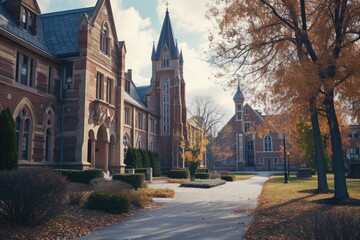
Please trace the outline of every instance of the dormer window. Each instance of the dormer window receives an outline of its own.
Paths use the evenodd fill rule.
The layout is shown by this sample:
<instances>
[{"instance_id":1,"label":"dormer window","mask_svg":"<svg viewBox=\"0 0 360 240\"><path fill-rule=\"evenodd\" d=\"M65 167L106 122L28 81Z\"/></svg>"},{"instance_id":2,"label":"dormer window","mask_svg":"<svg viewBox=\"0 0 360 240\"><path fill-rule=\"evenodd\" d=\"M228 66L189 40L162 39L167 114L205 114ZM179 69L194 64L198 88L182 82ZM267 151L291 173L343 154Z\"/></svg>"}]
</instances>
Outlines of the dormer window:
<instances>
[{"instance_id":1,"label":"dormer window","mask_svg":"<svg viewBox=\"0 0 360 240\"><path fill-rule=\"evenodd\" d=\"M36 17L36 15L32 12L29 10L25 8L23 8L21 17L20 26L28 32L34 35L35 35Z\"/></svg>"},{"instance_id":2,"label":"dormer window","mask_svg":"<svg viewBox=\"0 0 360 240\"><path fill-rule=\"evenodd\" d=\"M101 31L100 38L100 51L106 55L109 55L110 49L110 43L108 27L106 23L105 22Z\"/></svg>"},{"instance_id":3,"label":"dormer window","mask_svg":"<svg viewBox=\"0 0 360 240\"><path fill-rule=\"evenodd\" d=\"M165 53L163 57L162 66L164 68L170 67L169 66L169 58L167 53Z\"/></svg>"}]
</instances>

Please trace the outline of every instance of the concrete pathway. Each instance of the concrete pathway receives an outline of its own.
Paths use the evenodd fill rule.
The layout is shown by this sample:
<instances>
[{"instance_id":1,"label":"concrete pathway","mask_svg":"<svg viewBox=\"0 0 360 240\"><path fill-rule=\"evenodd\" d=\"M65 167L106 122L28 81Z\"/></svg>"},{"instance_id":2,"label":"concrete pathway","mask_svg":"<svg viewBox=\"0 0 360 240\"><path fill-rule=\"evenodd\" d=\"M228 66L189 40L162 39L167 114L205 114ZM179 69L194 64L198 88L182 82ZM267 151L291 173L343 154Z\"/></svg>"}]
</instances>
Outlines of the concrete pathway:
<instances>
[{"instance_id":1,"label":"concrete pathway","mask_svg":"<svg viewBox=\"0 0 360 240\"><path fill-rule=\"evenodd\" d=\"M179 187L179 184L159 183L149 184L149 187L158 188L172 188L177 192L174 200L165 199L167 200L154 199L160 201L164 202L164 206L158 209L150 210L141 215L127 221L123 223L104 228L84 237L78 238L83 240L106 239L177 239L181 240L194 239L222 239L226 240L237 239L242 239L253 217L250 210L254 209L257 204L257 198L261 191L263 183L269 178L270 172L258 172L259 175L247 180L232 182L228 182L224 185L217 187L208 189L188 188Z\"/></svg>"}]
</instances>

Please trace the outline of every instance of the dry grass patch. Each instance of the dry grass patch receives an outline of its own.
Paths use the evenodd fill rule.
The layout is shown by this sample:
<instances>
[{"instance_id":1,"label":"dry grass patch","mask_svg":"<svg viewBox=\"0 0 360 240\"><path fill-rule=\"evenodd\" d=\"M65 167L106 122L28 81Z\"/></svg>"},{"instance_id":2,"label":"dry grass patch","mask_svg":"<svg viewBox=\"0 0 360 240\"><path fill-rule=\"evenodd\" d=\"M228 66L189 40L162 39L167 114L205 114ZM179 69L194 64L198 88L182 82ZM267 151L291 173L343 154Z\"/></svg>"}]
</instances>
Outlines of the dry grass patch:
<instances>
[{"instance_id":1,"label":"dry grass patch","mask_svg":"<svg viewBox=\"0 0 360 240\"><path fill-rule=\"evenodd\" d=\"M289 185L283 183L283 176L273 176L265 184L260 197L255 217L245 237L245 239L305 239L316 239L315 235L309 236L308 234L323 231L319 228L327 227L327 232L337 230L330 224L320 225L315 223L318 218L336 219L333 216L343 216L342 220L344 223L338 223L337 225L351 226L345 222L351 222L360 223L360 180L356 179L347 179L347 183L348 189L351 199L339 203L331 200L333 196L332 192L321 194L314 193L317 186L317 179L314 177L307 179L297 179L291 176ZM328 182L330 189L333 189L333 175L328 175ZM349 231L352 231L351 227L347 227ZM335 239L333 237L324 239Z\"/></svg>"},{"instance_id":2,"label":"dry grass patch","mask_svg":"<svg viewBox=\"0 0 360 240\"><path fill-rule=\"evenodd\" d=\"M251 178L257 175L255 174L231 174L235 177L235 181L244 180L250 179Z\"/></svg>"},{"instance_id":3,"label":"dry grass patch","mask_svg":"<svg viewBox=\"0 0 360 240\"><path fill-rule=\"evenodd\" d=\"M170 183L181 183L189 181L189 179L179 179L173 178L169 178L166 180Z\"/></svg>"},{"instance_id":4,"label":"dry grass patch","mask_svg":"<svg viewBox=\"0 0 360 240\"><path fill-rule=\"evenodd\" d=\"M143 195L145 195L152 198L174 198L175 194L175 191L172 189L167 188L165 189L145 188L147 189L141 189L137 190L139 192Z\"/></svg>"}]
</instances>

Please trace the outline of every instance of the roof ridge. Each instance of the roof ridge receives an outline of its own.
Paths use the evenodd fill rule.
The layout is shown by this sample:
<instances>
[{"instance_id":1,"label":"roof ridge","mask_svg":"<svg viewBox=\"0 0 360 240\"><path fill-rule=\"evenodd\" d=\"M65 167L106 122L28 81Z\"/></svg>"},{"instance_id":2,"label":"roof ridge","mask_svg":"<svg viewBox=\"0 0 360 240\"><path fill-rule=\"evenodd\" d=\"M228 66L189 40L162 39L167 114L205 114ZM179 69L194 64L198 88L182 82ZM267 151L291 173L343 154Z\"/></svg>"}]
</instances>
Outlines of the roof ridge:
<instances>
[{"instance_id":1,"label":"roof ridge","mask_svg":"<svg viewBox=\"0 0 360 240\"><path fill-rule=\"evenodd\" d=\"M94 5L93 7L89 7L83 8L73 9L61 11L55 12L46 13L39 15L42 17L48 17L52 16L63 15L73 13L85 12L91 10L91 9L95 9Z\"/></svg>"}]
</instances>

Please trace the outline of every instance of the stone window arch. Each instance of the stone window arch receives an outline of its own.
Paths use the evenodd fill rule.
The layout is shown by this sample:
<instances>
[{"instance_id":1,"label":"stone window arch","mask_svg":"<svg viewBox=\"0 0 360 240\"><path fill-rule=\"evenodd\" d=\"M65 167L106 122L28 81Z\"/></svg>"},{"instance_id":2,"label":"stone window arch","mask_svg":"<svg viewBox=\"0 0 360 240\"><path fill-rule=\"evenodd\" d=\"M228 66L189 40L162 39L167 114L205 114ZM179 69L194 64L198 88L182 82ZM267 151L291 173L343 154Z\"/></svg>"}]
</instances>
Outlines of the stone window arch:
<instances>
[{"instance_id":1,"label":"stone window arch","mask_svg":"<svg viewBox=\"0 0 360 240\"><path fill-rule=\"evenodd\" d=\"M269 135L265 135L263 139L264 147L264 151L267 152L273 151L272 140L271 136Z\"/></svg>"},{"instance_id":2,"label":"stone window arch","mask_svg":"<svg viewBox=\"0 0 360 240\"><path fill-rule=\"evenodd\" d=\"M108 25L105 21L103 25L100 33L100 51L106 55L110 56L110 44L109 29Z\"/></svg>"},{"instance_id":3,"label":"stone window arch","mask_svg":"<svg viewBox=\"0 0 360 240\"><path fill-rule=\"evenodd\" d=\"M170 82L168 77L164 77L162 80L162 126L162 132L164 135L168 135L170 132Z\"/></svg>"},{"instance_id":4,"label":"stone window arch","mask_svg":"<svg viewBox=\"0 0 360 240\"><path fill-rule=\"evenodd\" d=\"M24 160L31 161L31 154L33 134L33 119L28 108L27 107L23 107L22 109L17 115L15 120L16 138L18 158L20 160Z\"/></svg>"},{"instance_id":5,"label":"stone window arch","mask_svg":"<svg viewBox=\"0 0 360 240\"><path fill-rule=\"evenodd\" d=\"M164 53L163 55L162 62L162 67L165 68L169 67L169 57L168 53Z\"/></svg>"}]
</instances>

